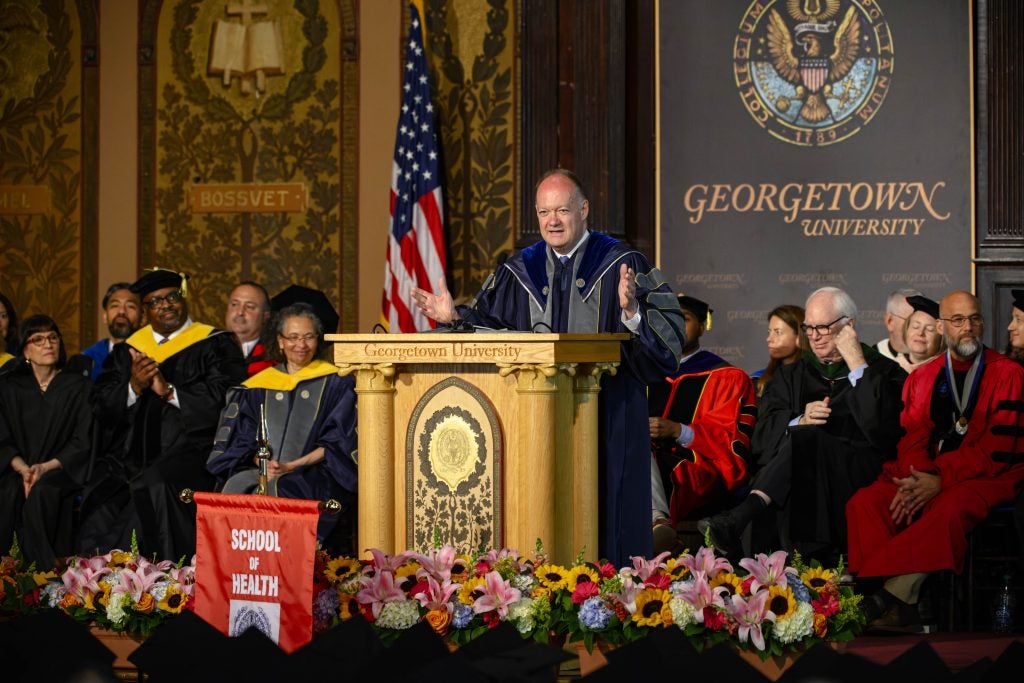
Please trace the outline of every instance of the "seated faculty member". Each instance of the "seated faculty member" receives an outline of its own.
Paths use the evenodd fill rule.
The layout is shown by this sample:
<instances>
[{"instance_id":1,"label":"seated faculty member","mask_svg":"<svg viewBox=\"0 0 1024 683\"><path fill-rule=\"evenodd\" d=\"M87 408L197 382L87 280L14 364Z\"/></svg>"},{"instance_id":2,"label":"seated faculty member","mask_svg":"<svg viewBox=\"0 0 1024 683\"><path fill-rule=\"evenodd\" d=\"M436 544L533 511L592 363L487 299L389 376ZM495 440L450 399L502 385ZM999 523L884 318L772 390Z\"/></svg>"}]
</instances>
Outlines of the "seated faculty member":
<instances>
[{"instance_id":1,"label":"seated faculty member","mask_svg":"<svg viewBox=\"0 0 1024 683\"><path fill-rule=\"evenodd\" d=\"M222 418L215 445L207 464L211 472L224 482L222 493L253 493L259 481L257 450L261 436L265 438L272 455L267 465L268 495L321 501L331 498L341 501L347 510L353 510L357 488L357 466L356 397L353 378L338 376L336 366L324 360L323 329L321 321L309 304L297 303L282 309L276 316L276 345L273 355L280 362L245 381L241 392L233 392ZM318 540L325 541L338 521L337 517L324 514L318 527Z\"/></svg>"},{"instance_id":2,"label":"seated faculty member","mask_svg":"<svg viewBox=\"0 0 1024 683\"><path fill-rule=\"evenodd\" d=\"M731 556L739 555L739 536L749 522L769 511L774 513L780 546L787 550L799 549L805 554L831 563L836 553L845 553L846 539L845 505L853 493L876 478L886 460L893 458L900 434L901 391L906 374L895 362L883 357L876 349L860 342L856 330L857 306L844 290L826 286L813 292L806 301L804 329L812 349L795 363L781 367L760 401L752 448L761 468L752 481L753 489L745 501L729 511L698 522L698 530L708 530L715 545Z\"/></svg>"},{"instance_id":3,"label":"seated faculty member","mask_svg":"<svg viewBox=\"0 0 1024 683\"><path fill-rule=\"evenodd\" d=\"M126 548L135 529L143 554L174 561L195 553L195 507L178 501L181 489L210 490L215 484L205 465L228 388L241 382L246 374L240 350L230 334L193 320L189 316L186 275L159 268L144 274L130 289L140 296L148 324L132 335L125 343L116 345L93 390L94 411L100 426L114 436L104 453L100 454L82 505L83 520L79 540L81 552L104 552L115 547Z\"/></svg>"},{"instance_id":4,"label":"seated faculty member","mask_svg":"<svg viewBox=\"0 0 1024 683\"><path fill-rule=\"evenodd\" d=\"M94 381L98 378L104 363L114 345L125 340L141 326L142 315L140 297L130 289L130 283L119 282L111 285L107 290L102 300L103 314L102 312L103 323L107 326L108 336L99 340L83 350L81 355L89 360L88 370L90 378Z\"/></svg>"}]
</instances>

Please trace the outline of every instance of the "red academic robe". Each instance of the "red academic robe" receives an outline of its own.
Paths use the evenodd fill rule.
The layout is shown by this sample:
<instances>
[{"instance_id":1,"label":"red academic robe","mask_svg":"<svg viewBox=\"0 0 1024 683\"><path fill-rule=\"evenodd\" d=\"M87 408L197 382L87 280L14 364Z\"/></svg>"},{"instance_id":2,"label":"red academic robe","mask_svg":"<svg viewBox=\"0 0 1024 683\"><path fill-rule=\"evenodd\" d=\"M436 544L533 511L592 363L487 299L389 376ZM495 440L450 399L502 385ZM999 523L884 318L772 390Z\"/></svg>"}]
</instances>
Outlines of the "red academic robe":
<instances>
[{"instance_id":1,"label":"red academic robe","mask_svg":"<svg viewBox=\"0 0 1024 683\"><path fill-rule=\"evenodd\" d=\"M673 523L688 519L693 511L715 502L747 481L751 438L756 418L756 398L752 381L743 370L728 365L723 359L706 351L701 351L681 364L679 374L650 389L651 414L690 426L694 432L693 442L685 449L673 440L664 439L652 441L652 450L666 486L671 487L669 505Z\"/></svg>"},{"instance_id":2,"label":"red academic robe","mask_svg":"<svg viewBox=\"0 0 1024 683\"><path fill-rule=\"evenodd\" d=\"M905 433L898 446L898 460L888 463L877 482L858 491L847 505L850 570L861 576L886 576L951 569L961 573L967 548L967 534L995 506L1013 499L1024 476L1020 437L1024 418L1021 412L1021 401L1024 396L1024 369L1001 354L985 348L985 366L967 433L958 447L936 455L936 437L947 429L936 423L936 415L945 415L945 354L913 372L904 384L902 422ZM909 525L898 527L892 521L889 507L897 490L892 477L907 477L911 468L941 475L942 489ZM965 370L970 363L954 363L954 370ZM949 410L953 411L953 401L948 399Z\"/></svg>"}]
</instances>

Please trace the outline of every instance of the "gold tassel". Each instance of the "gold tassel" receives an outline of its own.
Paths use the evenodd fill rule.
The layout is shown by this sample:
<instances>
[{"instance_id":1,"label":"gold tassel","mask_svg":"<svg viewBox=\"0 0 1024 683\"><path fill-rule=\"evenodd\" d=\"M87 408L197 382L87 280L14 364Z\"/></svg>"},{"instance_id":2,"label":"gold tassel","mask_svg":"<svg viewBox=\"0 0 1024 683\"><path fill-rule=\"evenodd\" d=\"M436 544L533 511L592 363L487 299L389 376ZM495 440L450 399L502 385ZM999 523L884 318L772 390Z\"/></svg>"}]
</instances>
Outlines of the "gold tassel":
<instances>
[{"instance_id":1,"label":"gold tassel","mask_svg":"<svg viewBox=\"0 0 1024 683\"><path fill-rule=\"evenodd\" d=\"M711 309L709 308L706 315L705 326L705 331L710 332L712 328L712 324Z\"/></svg>"}]
</instances>

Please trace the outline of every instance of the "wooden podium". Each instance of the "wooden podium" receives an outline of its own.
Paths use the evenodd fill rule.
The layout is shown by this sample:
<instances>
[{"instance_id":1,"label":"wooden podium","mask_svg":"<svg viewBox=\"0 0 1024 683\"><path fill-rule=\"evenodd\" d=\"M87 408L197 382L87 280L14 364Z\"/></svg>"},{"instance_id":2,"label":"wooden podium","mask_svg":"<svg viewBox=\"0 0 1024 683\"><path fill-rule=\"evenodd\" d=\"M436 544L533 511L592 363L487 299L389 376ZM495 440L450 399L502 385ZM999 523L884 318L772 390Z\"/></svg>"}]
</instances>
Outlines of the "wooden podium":
<instances>
[{"instance_id":1,"label":"wooden podium","mask_svg":"<svg viewBox=\"0 0 1024 683\"><path fill-rule=\"evenodd\" d=\"M598 394L603 373L616 373L624 334L477 333L351 334L328 335L340 374L355 376L358 401L358 551L376 548L392 553L407 549L425 551L437 543L452 544L468 552L508 546L530 554L539 538L555 562L569 563L581 550L587 560L598 559Z\"/></svg>"}]
</instances>

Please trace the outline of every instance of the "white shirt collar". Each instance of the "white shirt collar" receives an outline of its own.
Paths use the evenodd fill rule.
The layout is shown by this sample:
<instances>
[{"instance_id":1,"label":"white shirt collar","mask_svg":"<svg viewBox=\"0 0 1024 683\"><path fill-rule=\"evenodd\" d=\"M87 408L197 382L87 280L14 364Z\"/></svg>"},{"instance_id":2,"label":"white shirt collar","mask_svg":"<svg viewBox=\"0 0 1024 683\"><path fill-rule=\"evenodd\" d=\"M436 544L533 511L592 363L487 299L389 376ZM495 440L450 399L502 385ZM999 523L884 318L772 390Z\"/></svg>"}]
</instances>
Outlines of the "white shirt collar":
<instances>
[{"instance_id":1,"label":"white shirt collar","mask_svg":"<svg viewBox=\"0 0 1024 683\"><path fill-rule=\"evenodd\" d=\"M184 331L194 323L189 316L182 326L166 337L167 340L173 339ZM151 331L155 340L159 344L166 338L158 333L151 326Z\"/></svg>"},{"instance_id":2,"label":"white shirt collar","mask_svg":"<svg viewBox=\"0 0 1024 683\"><path fill-rule=\"evenodd\" d=\"M584 245L588 238L590 233L589 228L580 240L571 251L566 254L559 254L552 249L552 251L555 255L556 258L562 256L572 257L580 248Z\"/></svg>"}]
</instances>

